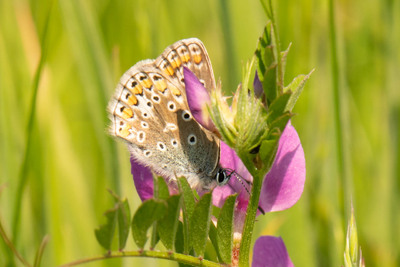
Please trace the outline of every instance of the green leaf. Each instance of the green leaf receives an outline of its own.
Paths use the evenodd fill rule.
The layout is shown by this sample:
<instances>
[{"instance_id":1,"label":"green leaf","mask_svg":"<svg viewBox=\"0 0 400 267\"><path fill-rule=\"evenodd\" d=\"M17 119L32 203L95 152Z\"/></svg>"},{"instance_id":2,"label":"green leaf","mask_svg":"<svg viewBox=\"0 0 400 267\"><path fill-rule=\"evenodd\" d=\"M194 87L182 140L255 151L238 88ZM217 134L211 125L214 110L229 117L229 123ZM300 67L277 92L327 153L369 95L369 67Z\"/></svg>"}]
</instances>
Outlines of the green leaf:
<instances>
[{"instance_id":1,"label":"green leaf","mask_svg":"<svg viewBox=\"0 0 400 267\"><path fill-rule=\"evenodd\" d=\"M105 249L110 250L114 239L116 226L118 226L118 230L119 250L123 250L126 244L126 242L129 232L131 215L128 201L125 199L122 201L119 196L112 191L108 190L111 195L114 199L115 203L114 207L105 213L107 220L106 224L99 227L99 229L95 229L95 234L98 241Z\"/></svg>"},{"instance_id":2,"label":"green leaf","mask_svg":"<svg viewBox=\"0 0 400 267\"><path fill-rule=\"evenodd\" d=\"M150 242L150 250L154 249L157 244L160 240L160 237L158 231L158 223L156 220L152 225L152 232Z\"/></svg>"},{"instance_id":3,"label":"green leaf","mask_svg":"<svg viewBox=\"0 0 400 267\"><path fill-rule=\"evenodd\" d=\"M217 241L219 254L223 262L228 264L231 262L232 252L233 225L234 213L235 203L237 196L237 194L228 197L225 201L225 203L220 212L218 220L217 229Z\"/></svg>"},{"instance_id":4,"label":"green leaf","mask_svg":"<svg viewBox=\"0 0 400 267\"><path fill-rule=\"evenodd\" d=\"M167 199L167 210L166 214L158 223L158 232L161 240L164 245L168 250L172 251L174 244L179 221L179 215L181 204L181 195L173 195Z\"/></svg>"},{"instance_id":5,"label":"green leaf","mask_svg":"<svg viewBox=\"0 0 400 267\"><path fill-rule=\"evenodd\" d=\"M169 196L169 191L168 186L164 178L162 177L157 177L157 187L154 187L154 194L155 198L160 199L164 199L164 200L168 198Z\"/></svg>"},{"instance_id":6,"label":"green leaf","mask_svg":"<svg viewBox=\"0 0 400 267\"><path fill-rule=\"evenodd\" d=\"M168 186L166 182L163 177L159 176L153 176L153 180L154 184L153 193L154 198L157 199L166 200L169 196L169 191ZM150 241L150 249L154 248L160 239L160 237L158 233L158 223L159 222L155 221L152 226L152 233Z\"/></svg>"},{"instance_id":7,"label":"green leaf","mask_svg":"<svg viewBox=\"0 0 400 267\"><path fill-rule=\"evenodd\" d=\"M300 95L304 87L306 82L309 78L314 70L313 70L307 75L300 75L295 78L294 79L288 86L284 88L285 92L289 91L293 92L287 104L285 111L292 111L292 110Z\"/></svg>"},{"instance_id":8,"label":"green leaf","mask_svg":"<svg viewBox=\"0 0 400 267\"><path fill-rule=\"evenodd\" d=\"M183 223L180 221L178 221L178 225L177 230L175 241L175 251L178 253L183 253L184 251L184 240L183 227Z\"/></svg>"},{"instance_id":9,"label":"green leaf","mask_svg":"<svg viewBox=\"0 0 400 267\"><path fill-rule=\"evenodd\" d=\"M292 93L293 92L289 91L281 95L273 101L269 108L268 118L268 122L269 124L275 120L279 117L285 112L287 105Z\"/></svg>"},{"instance_id":10,"label":"green leaf","mask_svg":"<svg viewBox=\"0 0 400 267\"><path fill-rule=\"evenodd\" d=\"M103 247L107 250L111 250L111 246L115 231L115 229L117 222L117 207L113 207L115 208L106 211L104 215L105 215L107 221L97 229L95 229L95 234L96 238L102 247Z\"/></svg>"},{"instance_id":11,"label":"green leaf","mask_svg":"<svg viewBox=\"0 0 400 267\"><path fill-rule=\"evenodd\" d=\"M153 199L149 199L142 203L142 204L138 209L133 217L131 228L132 226L132 232L133 238L138 247L142 249L144 246L148 238L147 235L147 231L154 222L162 218L165 214L167 210L167 206L166 201Z\"/></svg>"},{"instance_id":12,"label":"green leaf","mask_svg":"<svg viewBox=\"0 0 400 267\"><path fill-rule=\"evenodd\" d=\"M223 261L220 255L219 251L218 242L217 233L217 229L213 223L211 223L210 226L209 233L209 237L212 244L214 248L218 258L219 262L223 262Z\"/></svg>"},{"instance_id":13,"label":"green leaf","mask_svg":"<svg viewBox=\"0 0 400 267\"><path fill-rule=\"evenodd\" d=\"M190 221L190 229L191 241L193 246L194 252L195 250L197 256L204 256L208 235L210 225L211 215L212 197L211 192L204 194L202 198L196 203L194 211Z\"/></svg>"},{"instance_id":14,"label":"green leaf","mask_svg":"<svg viewBox=\"0 0 400 267\"><path fill-rule=\"evenodd\" d=\"M184 252L184 240L183 227L183 223L180 221L178 221L178 227L175 242L175 252L183 254ZM182 264L184 263L179 263L179 267L189 267L192 265Z\"/></svg>"},{"instance_id":15,"label":"green leaf","mask_svg":"<svg viewBox=\"0 0 400 267\"><path fill-rule=\"evenodd\" d=\"M190 218L191 218L194 211L195 205L195 200L192 189L191 188L187 181L185 177L179 177L178 180L181 194L182 192L183 200L182 210L183 214L183 219L184 247L184 253L187 254L189 253L191 249L190 232Z\"/></svg>"},{"instance_id":16,"label":"green leaf","mask_svg":"<svg viewBox=\"0 0 400 267\"><path fill-rule=\"evenodd\" d=\"M125 247L129 232L130 228L130 221L131 217L129 204L126 198L121 202L120 200L118 207L118 219L119 239L119 250L123 250Z\"/></svg>"}]
</instances>

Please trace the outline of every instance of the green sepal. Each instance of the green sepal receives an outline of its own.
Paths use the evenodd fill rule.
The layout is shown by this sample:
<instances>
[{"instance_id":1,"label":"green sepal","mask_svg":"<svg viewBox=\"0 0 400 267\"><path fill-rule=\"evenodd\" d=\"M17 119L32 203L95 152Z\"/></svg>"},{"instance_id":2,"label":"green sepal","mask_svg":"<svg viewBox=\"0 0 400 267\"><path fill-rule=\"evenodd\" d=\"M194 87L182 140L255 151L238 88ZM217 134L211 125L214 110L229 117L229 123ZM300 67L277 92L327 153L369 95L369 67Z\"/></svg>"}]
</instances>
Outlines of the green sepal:
<instances>
[{"instance_id":1,"label":"green sepal","mask_svg":"<svg viewBox=\"0 0 400 267\"><path fill-rule=\"evenodd\" d=\"M233 125L226 121L225 115L223 113L221 109L217 100L218 98L216 91L212 91L211 94L211 99L212 105L208 108L210 116L216 127L226 143L230 146L234 146L234 142L237 136L237 130Z\"/></svg>"},{"instance_id":2,"label":"green sepal","mask_svg":"<svg viewBox=\"0 0 400 267\"><path fill-rule=\"evenodd\" d=\"M292 44L290 43L288 47L285 51L283 51L279 54L281 54L281 63L283 72L282 75L282 81L284 81L285 68L286 68L287 57L290 50Z\"/></svg>"},{"instance_id":3,"label":"green sepal","mask_svg":"<svg viewBox=\"0 0 400 267\"><path fill-rule=\"evenodd\" d=\"M281 134L285 128L288 122L293 116L293 114L289 112L284 112L284 113L273 121L270 125L270 129L268 137L268 139L275 139L276 137L277 136L279 138ZM277 132L278 136L276 135Z\"/></svg>"},{"instance_id":4,"label":"green sepal","mask_svg":"<svg viewBox=\"0 0 400 267\"><path fill-rule=\"evenodd\" d=\"M211 216L212 196L210 192L203 195L200 200L196 204L193 213L190 220L190 230L191 242L194 250L197 256L204 256L204 254L207 242L210 225Z\"/></svg>"},{"instance_id":5,"label":"green sepal","mask_svg":"<svg viewBox=\"0 0 400 267\"><path fill-rule=\"evenodd\" d=\"M148 238L147 236L147 232L154 222L161 219L165 214L167 210L167 206L166 201L154 199L150 199L143 202L136 212L133 217L131 226L132 230L132 235L135 242L139 248L143 249L144 246Z\"/></svg>"},{"instance_id":6,"label":"green sepal","mask_svg":"<svg viewBox=\"0 0 400 267\"><path fill-rule=\"evenodd\" d=\"M268 171L271 167L274 161L276 153L278 147L278 143L279 139L274 139L270 140L266 140L261 143L259 154L261 159L262 160L265 171Z\"/></svg>"},{"instance_id":7,"label":"green sepal","mask_svg":"<svg viewBox=\"0 0 400 267\"><path fill-rule=\"evenodd\" d=\"M284 88L284 92L286 92L291 91L292 93L287 105L285 111L292 111L292 110L300 95L304 87L306 82L310 77L313 71L313 69L309 74L305 75L303 74L296 77L293 80L288 86Z\"/></svg>"},{"instance_id":8,"label":"green sepal","mask_svg":"<svg viewBox=\"0 0 400 267\"><path fill-rule=\"evenodd\" d=\"M222 261L229 264L231 262L232 252L233 228L234 213L235 203L237 197L237 193L228 197L225 201L224 205L221 210L218 218L217 231L217 240L219 255Z\"/></svg>"},{"instance_id":9,"label":"green sepal","mask_svg":"<svg viewBox=\"0 0 400 267\"><path fill-rule=\"evenodd\" d=\"M260 81L263 87L267 100L267 106L278 96L278 90L277 83L278 79L277 74L277 60L276 41L274 37L272 23L269 21L264 29L263 35L260 38L255 53L257 60L257 72L259 76Z\"/></svg>"},{"instance_id":10,"label":"green sepal","mask_svg":"<svg viewBox=\"0 0 400 267\"><path fill-rule=\"evenodd\" d=\"M176 235L178 227L179 219L179 215L181 204L181 195L173 195L166 200L167 204L167 211L165 215L162 219L158 221L158 231L161 241L168 250L172 251L174 247Z\"/></svg>"}]
</instances>

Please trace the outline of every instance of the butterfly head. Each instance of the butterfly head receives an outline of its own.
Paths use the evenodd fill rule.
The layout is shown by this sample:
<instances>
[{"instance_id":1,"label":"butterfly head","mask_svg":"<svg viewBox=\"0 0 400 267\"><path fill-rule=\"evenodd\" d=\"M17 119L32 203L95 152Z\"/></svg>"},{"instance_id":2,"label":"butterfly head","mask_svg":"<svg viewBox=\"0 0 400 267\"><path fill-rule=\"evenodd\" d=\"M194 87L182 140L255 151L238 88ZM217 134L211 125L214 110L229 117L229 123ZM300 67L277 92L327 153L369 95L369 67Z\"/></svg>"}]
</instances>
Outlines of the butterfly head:
<instances>
[{"instance_id":1,"label":"butterfly head","mask_svg":"<svg viewBox=\"0 0 400 267\"><path fill-rule=\"evenodd\" d=\"M229 170L222 168L220 168L215 175L215 177L214 178L217 183L218 186L222 186L228 183L232 175L232 172L229 172Z\"/></svg>"}]
</instances>

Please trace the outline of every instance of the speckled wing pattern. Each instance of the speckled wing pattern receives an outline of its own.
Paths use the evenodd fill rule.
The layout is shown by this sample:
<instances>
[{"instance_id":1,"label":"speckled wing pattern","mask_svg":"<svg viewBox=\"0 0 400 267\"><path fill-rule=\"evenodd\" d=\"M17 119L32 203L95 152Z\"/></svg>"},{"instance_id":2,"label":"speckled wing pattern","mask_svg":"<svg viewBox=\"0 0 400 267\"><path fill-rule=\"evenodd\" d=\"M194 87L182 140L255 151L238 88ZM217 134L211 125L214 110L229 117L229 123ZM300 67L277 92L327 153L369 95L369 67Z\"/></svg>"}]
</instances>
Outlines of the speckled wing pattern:
<instances>
[{"instance_id":1,"label":"speckled wing pattern","mask_svg":"<svg viewBox=\"0 0 400 267\"><path fill-rule=\"evenodd\" d=\"M213 181L219 160L220 141L211 133L198 124L192 117L187 103L183 73L183 66L189 68L210 92L215 88L215 80L211 64L206 50L201 41L194 38L179 41L168 47L157 59L140 61L123 74L108 108L111 120L110 133L126 142L132 155L142 164L147 166L157 173L172 179L181 176L185 176L193 188L208 189Z\"/></svg>"}]
</instances>

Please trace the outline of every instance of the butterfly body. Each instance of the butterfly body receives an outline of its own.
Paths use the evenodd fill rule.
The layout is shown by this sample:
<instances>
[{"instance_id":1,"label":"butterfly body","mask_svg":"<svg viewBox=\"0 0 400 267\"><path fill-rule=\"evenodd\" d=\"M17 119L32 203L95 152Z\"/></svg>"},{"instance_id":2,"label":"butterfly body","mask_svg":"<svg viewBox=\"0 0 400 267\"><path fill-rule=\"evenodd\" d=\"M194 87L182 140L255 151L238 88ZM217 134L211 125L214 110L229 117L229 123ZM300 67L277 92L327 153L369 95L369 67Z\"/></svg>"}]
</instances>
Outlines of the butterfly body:
<instances>
[{"instance_id":1,"label":"butterfly body","mask_svg":"<svg viewBox=\"0 0 400 267\"><path fill-rule=\"evenodd\" d=\"M123 74L108 107L111 121L110 133L126 142L132 156L141 164L149 167L158 174L173 180L177 177L185 176L193 189L208 190L214 187L218 182L218 178L223 171L219 165L220 153L220 141L215 135L197 123L191 114L187 103L183 72L184 66L191 70L209 91L215 88L214 76L210 61L204 46L199 39L192 38L179 41L167 48L157 59L140 61Z\"/></svg>"}]
</instances>

